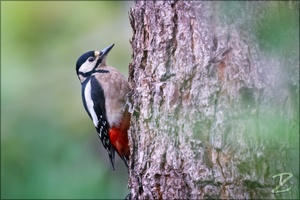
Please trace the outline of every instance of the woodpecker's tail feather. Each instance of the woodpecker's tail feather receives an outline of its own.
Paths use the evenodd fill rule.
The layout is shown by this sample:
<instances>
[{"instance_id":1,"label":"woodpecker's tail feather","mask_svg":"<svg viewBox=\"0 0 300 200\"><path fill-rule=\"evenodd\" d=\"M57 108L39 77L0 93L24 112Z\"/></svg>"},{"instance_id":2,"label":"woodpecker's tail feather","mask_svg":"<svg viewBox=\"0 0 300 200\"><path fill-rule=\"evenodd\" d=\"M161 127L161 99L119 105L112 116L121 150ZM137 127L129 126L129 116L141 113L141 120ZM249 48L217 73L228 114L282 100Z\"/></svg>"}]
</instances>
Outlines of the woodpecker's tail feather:
<instances>
[{"instance_id":1,"label":"woodpecker's tail feather","mask_svg":"<svg viewBox=\"0 0 300 200\"><path fill-rule=\"evenodd\" d=\"M109 153L109 157L112 171L115 171L115 165L114 167L115 163L115 151L113 148L109 151L108 155Z\"/></svg>"},{"instance_id":2,"label":"woodpecker's tail feather","mask_svg":"<svg viewBox=\"0 0 300 200\"><path fill-rule=\"evenodd\" d=\"M124 162L127 168L128 170L129 168L128 164L127 160L128 160L125 156L121 156L121 158Z\"/></svg>"}]
</instances>

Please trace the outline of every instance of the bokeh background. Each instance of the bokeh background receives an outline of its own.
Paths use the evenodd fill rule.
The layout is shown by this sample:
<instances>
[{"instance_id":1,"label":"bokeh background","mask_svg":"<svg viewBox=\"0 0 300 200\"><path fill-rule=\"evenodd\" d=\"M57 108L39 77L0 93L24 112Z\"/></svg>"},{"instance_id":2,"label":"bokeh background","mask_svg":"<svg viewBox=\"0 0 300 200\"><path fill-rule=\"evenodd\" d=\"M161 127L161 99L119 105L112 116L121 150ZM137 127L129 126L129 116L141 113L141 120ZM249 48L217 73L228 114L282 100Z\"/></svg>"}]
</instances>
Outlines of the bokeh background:
<instances>
[{"instance_id":1,"label":"bokeh background","mask_svg":"<svg viewBox=\"0 0 300 200\"><path fill-rule=\"evenodd\" d=\"M124 198L129 192L127 185L128 175L122 160L116 158L116 171L111 171L107 154L102 146L91 121L83 108L81 100L81 86L75 71L75 64L79 56L89 50L101 50L111 44L116 43L107 59L107 63L119 69L128 78L128 65L131 61L131 47L129 42L132 32L128 16L129 8L135 3L131 1L96 1L86 2L68 1L64 2L54 1L11 1L1 1L1 198L34 199L77 198L81 199L94 198L102 199L115 198Z\"/></svg>"},{"instance_id":2,"label":"bokeh background","mask_svg":"<svg viewBox=\"0 0 300 200\"><path fill-rule=\"evenodd\" d=\"M82 106L81 97L81 86L75 72L75 64L78 57L83 53L90 50L100 50L115 42L115 45L107 59L107 63L119 69L128 78L128 65L131 61L131 47L129 43L132 33L128 16L129 8L134 5L134 1L87 1L83 2L75 1L33 1L1 1L1 198L30 199L122 199L128 194L127 183L128 176L123 162L117 157L116 162L116 171L112 172L110 168L108 157L99 140L92 123ZM261 51L260 56L272 60L281 61L280 65L288 76L299 70L299 2L269 2L258 8L251 11L245 9L251 2L220 2L215 14L220 15L223 22L228 25L235 24L247 31ZM299 76L291 83L294 99L299 100ZM299 152L299 122L291 135L298 139L293 142ZM276 130L282 139L286 137L281 130ZM299 111L299 102L295 101L294 109ZM299 174L295 174L295 178L299 178ZM300 115L296 113L298 121Z\"/></svg>"}]
</instances>

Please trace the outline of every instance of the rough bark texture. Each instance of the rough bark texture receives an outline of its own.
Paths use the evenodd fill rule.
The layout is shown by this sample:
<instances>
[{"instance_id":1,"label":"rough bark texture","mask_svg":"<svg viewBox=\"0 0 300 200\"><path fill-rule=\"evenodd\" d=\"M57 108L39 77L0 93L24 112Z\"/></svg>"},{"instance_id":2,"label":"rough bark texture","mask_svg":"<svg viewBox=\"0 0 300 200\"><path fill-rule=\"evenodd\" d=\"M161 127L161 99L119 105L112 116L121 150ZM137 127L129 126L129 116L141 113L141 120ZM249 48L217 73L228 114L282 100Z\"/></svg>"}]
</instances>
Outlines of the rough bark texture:
<instances>
[{"instance_id":1,"label":"rough bark texture","mask_svg":"<svg viewBox=\"0 0 300 200\"><path fill-rule=\"evenodd\" d=\"M275 59L265 58L254 44L253 39L237 26L225 26L215 14L218 2L158 1L137 1L129 13L133 34L132 43L133 59L130 68L130 79L133 90L134 113L132 118L130 132L131 156L129 186L133 198L146 199L193 199L216 198L248 199L269 198L299 198L299 121L299 112L299 81L298 66L290 64L288 68L282 68L282 64ZM276 193L270 192L278 185L279 179L272 176L285 172L294 174L283 187L292 187L288 192ZM257 9L253 9L254 4L246 4L254 16ZM257 3L258 10L262 4Z\"/></svg>"}]
</instances>

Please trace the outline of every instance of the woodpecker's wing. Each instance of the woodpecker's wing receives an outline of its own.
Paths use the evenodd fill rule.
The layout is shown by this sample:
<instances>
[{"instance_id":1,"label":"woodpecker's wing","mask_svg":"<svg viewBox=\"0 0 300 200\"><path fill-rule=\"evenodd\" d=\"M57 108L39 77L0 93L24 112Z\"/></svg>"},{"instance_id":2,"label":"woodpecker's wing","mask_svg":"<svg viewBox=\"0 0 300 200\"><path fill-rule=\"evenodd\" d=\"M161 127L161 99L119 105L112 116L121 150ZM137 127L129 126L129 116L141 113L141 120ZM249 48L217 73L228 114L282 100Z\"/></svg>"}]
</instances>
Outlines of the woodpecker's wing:
<instances>
[{"instance_id":1,"label":"woodpecker's wing","mask_svg":"<svg viewBox=\"0 0 300 200\"><path fill-rule=\"evenodd\" d=\"M94 103L94 109L97 116L98 122L96 129L98 133L104 147L108 152L112 170L115 170L114 163L115 155L115 151L110 141L108 133L109 127L109 123L108 125L105 109L105 98L103 90L101 86L97 80L94 76L91 76L91 86L92 88L91 93L91 97Z\"/></svg>"},{"instance_id":2,"label":"woodpecker's wing","mask_svg":"<svg viewBox=\"0 0 300 200\"><path fill-rule=\"evenodd\" d=\"M113 128L117 129L121 132L117 133L123 135L118 135L118 138L114 138L111 132L107 133L110 140L110 144L112 145L112 149L117 151L119 155L124 161L127 167L128 165L126 159L119 150L122 148L123 142L127 147L128 145L127 131L129 124L129 120L124 118L124 114L126 101L126 95L130 90L128 82L123 75L122 75L114 68L109 66L105 66L95 72L92 76L96 79L95 81L101 86L104 97L106 102L103 104L105 105L106 119L109 125L109 131ZM121 141L123 141L122 145L118 143ZM100 96L96 99L102 99ZM124 143L125 139L127 142Z\"/></svg>"},{"instance_id":3,"label":"woodpecker's wing","mask_svg":"<svg viewBox=\"0 0 300 200\"><path fill-rule=\"evenodd\" d=\"M112 170L115 170L114 163L115 165L115 150L112 145L109 138L108 131L108 124L106 120L103 120L100 116L99 124L98 122L98 127L96 127L97 132L105 149L107 150L109 157Z\"/></svg>"},{"instance_id":4,"label":"woodpecker's wing","mask_svg":"<svg viewBox=\"0 0 300 200\"><path fill-rule=\"evenodd\" d=\"M99 137L104 147L107 151L108 152L112 170L115 170L114 165L115 150L113 148L108 135L109 125L107 121L105 109L105 101L103 89L97 80L94 76L91 76L91 77L85 80L82 86L82 97L84 106L87 112L93 121Z\"/></svg>"}]
</instances>

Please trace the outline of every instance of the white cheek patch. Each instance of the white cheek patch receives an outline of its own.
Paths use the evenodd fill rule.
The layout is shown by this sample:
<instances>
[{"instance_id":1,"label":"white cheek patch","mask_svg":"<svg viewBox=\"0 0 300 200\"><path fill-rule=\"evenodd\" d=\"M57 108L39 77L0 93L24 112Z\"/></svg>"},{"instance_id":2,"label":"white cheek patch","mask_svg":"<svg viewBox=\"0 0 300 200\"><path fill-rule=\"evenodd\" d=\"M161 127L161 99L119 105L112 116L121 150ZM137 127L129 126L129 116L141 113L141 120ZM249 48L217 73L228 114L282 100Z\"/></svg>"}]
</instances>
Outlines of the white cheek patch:
<instances>
[{"instance_id":1,"label":"white cheek patch","mask_svg":"<svg viewBox=\"0 0 300 200\"><path fill-rule=\"evenodd\" d=\"M92 118L93 122L96 128L97 126L98 128L98 121L99 121L95 112L94 108L94 104L91 97L91 83L89 80L88 83L86 85L84 93L85 98L86 102L87 108Z\"/></svg>"},{"instance_id":2,"label":"white cheek patch","mask_svg":"<svg viewBox=\"0 0 300 200\"><path fill-rule=\"evenodd\" d=\"M92 71L96 63L96 59L94 62L91 62L87 61L83 64L82 65L79 69L79 72L86 73Z\"/></svg>"}]
</instances>

